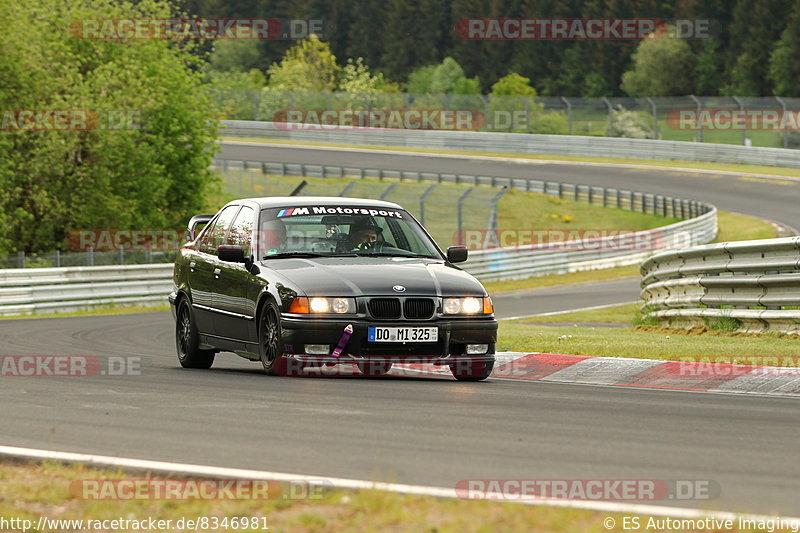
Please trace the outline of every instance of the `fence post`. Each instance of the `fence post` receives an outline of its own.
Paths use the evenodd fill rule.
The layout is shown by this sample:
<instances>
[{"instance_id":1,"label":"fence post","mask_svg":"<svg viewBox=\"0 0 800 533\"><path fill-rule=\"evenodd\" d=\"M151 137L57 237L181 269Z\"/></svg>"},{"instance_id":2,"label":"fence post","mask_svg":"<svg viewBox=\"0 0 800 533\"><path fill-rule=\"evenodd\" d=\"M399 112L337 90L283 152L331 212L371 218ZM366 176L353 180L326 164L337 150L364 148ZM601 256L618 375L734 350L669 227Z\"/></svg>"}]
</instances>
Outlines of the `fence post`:
<instances>
[{"instance_id":1,"label":"fence post","mask_svg":"<svg viewBox=\"0 0 800 533\"><path fill-rule=\"evenodd\" d=\"M258 111L259 105L258 92L253 90L247 91L251 97L253 108L253 120L256 121L258 120Z\"/></svg>"},{"instance_id":2,"label":"fence post","mask_svg":"<svg viewBox=\"0 0 800 533\"><path fill-rule=\"evenodd\" d=\"M301 181L301 183L288 195L291 196L295 196L299 194L302 190L308 183L305 179Z\"/></svg>"},{"instance_id":3,"label":"fence post","mask_svg":"<svg viewBox=\"0 0 800 533\"><path fill-rule=\"evenodd\" d=\"M420 198L420 221L423 226L425 225L425 202L430 193L436 188L438 184L432 184L424 191Z\"/></svg>"},{"instance_id":4,"label":"fence post","mask_svg":"<svg viewBox=\"0 0 800 533\"><path fill-rule=\"evenodd\" d=\"M744 105L740 98L736 96L732 96L732 98L739 106L741 112L744 116ZM742 121L743 126L742 133L742 145L746 147L746 121Z\"/></svg>"},{"instance_id":5,"label":"fence post","mask_svg":"<svg viewBox=\"0 0 800 533\"><path fill-rule=\"evenodd\" d=\"M562 96L561 99L565 104L567 109L568 129L568 135L572 135L573 131L572 122L572 107L570 102L566 98Z\"/></svg>"},{"instance_id":6,"label":"fence post","mask_svg":"<svg viewBox=\"0 0 800 533\"><path fill-rule=\"evenodd\" d=\"M785 116L787 112L787 106L784 100L780 96L775 96L776 100L781 104L783 111L783 115L781 119L783 121L785 120ZM788 148L788 123L785 123L783 135L783 141L784 148Z\"/></svg>"},{"instance_id":7,"label":"fence post","mask_svg":"<svg viewBox=\"0 0 800 533\"><path fill-rule=\"evenodd\" d=\"M488 98L482 95L479 95L484 104L485 117L486 117L484 128L485 131L490 131L489 128L490 120L489 105Z\"/></svg>"},{"instance_id":8,"label":"fence post","mask_svg":"<svg viewBox=\"0 0 800 533\"><path fill-rule=\"evenodd\" d=\"M703 143L703 131L702 122L700 114L702 109L702 105L700 101L697 97L693 95L689 95L693 100L696 104L697 114L697 118L696 116L698 127L698 142Z\"/></svg>"},{"instance_id":9,"label":"fence post","mask_svg":"<svg viewBox=\"0 0 800 533\"><path fill-rule=\"evenodd\" d=\"M463 245L463 203L466 199L473 191L476 187L471 187L463 194L462 194L458 201L457 207L458 241L458 245Z\"/></svg>"},{"instance_id":10,"label":"fence post","mask_svg":"<svg viewBox=\"0 0 800 533\"><path fill-rule=\"evenodd\" d=\"M400 183L393 183L380 195L379 200L382 200L388 196L399 184ZM402 172L401 175L402 177Z\"/></svg>"},{"instance_id":11,"label":"fence post","mask_svg":"<svg viewBox=\"0 0 800 533\"><path fill-rule=\"evenodd\" d=\"M493 231L498 231L498 207L499 201L504 194L508 191L508 186L504 186L492 199L492 208L490 216L489 225L489 229Z\"/></svg>"},{"instance_id":12,"label":"fence post","mask_svg":"<svg viewBox=\"0 0 800 533\"><path fill-rule=\"evenodd\" d=\"M17 262L18 268L24 268L25 264L25 252L23 251L19 251L18 253Z\"/></svg>"},{"instance_id":13,"label":"fence post","mask_svg":"<svg viewBox=\"0 0 800 533\"><path fill-rule=\"evenodd\" d=\"M122 246L117 247L118 253L118 264L123 266L124 262L124 252Z\"/></svg>"},{"instance_id":14,"label":"fence post","mask_svg":"<svg viewBox=\"0 0 800 533\"><path fill-rule=\"evenodd\" d=\"M650 96L645 99L650 103L652 112L653 124L653 139L659 139L658 132L657 108L655 103Z\"/></svg>"},{"instance_id":15,"label":"fence post","mask_svg":"<svg viewBox=\"0 0 800 533\"><path fill-rule=\"evenodd\" d=\"M94 252L93 247L88 247L87 252L86 250L87 256L87 266L94 266Z\"/></svg>"},{"instance_id":16,"label":"fence post","mask_svg":"<svg viewBox=\"0 0 800 533\"><path fill-rule=\"evenodd\" d=\"M613 107L607 97L603 97L602 100L606 103L608 110L609 132L609 136L612 137L614 136L613 119Z\"/></svg>"}]
</instances>

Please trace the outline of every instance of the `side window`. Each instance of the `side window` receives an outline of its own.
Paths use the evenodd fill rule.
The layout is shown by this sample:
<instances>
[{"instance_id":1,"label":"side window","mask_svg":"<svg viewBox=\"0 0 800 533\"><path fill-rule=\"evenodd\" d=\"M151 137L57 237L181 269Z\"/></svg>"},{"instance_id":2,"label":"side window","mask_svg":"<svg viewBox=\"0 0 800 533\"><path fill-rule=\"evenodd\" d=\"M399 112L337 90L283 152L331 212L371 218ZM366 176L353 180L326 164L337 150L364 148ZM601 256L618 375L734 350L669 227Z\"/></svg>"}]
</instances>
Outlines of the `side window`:
<instances>
[{"instance_id":1,"label":"side window","mask_svg":"<svg viewBox=\"0 0 800 533\"><path fill-rule=\"evenodd\" d=\"M211 227L204 232L200 245L200 251L211 254L216 254L217 248L222 242L229 227L239 207L240 206L228 206L222 210Z\"/></svg>"},{"instance_id":2,"label":"side window","mask_svg":"<svg viewBox=\"0 0 800 533\"><path fill-rule=\"evenodd\" d=\"M250 249L255 218L255 211L249 207L244 206L234 220L226 240L226 244L241 246L247 254Z\"/></svg>"}]
</instances>

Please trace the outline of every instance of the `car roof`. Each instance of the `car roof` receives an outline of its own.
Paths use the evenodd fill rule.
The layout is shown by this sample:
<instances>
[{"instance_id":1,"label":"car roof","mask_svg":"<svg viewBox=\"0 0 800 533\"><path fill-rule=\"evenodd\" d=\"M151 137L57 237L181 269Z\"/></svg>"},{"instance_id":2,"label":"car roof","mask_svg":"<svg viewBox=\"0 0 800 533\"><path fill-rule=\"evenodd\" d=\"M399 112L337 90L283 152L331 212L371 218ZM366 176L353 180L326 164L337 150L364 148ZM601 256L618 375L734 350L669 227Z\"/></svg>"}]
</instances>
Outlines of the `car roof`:
<instances>
[{"instance_id":1,"label":"car roof","mask_svg":"<svg viewBox=\"0 0 800 533\"><path fill-rule=\"evenodd\" d=\"M380 200L361 198L329 197L323 196L288 196L286 197L262 197L239 199L228 203L231 204L237 204L245 201L255 203L262 209L282 207L300 207L309 206L330 205L352 207L380 207L396 209L403 209L400 205L390 202Z\"/></svg>"}]
</instances>

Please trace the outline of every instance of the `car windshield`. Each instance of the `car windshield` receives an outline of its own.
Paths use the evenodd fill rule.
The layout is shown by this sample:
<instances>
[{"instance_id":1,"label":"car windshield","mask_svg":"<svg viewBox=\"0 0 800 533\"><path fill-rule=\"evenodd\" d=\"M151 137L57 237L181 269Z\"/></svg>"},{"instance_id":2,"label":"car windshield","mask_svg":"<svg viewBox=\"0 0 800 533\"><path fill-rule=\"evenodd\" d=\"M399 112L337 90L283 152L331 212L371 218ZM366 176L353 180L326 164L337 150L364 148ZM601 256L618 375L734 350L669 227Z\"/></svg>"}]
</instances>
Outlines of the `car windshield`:
<instances>
[{"instance_id":1,"label":"car windshield","mask_svg":"<svg viewBox=\"0 0 800 533\"><path fill-rule=\"evenodd\" d=\"M443 258L436 245L413 218L404 210L368 206L350 207L330 205L264 209L261 214L259 237L260 253L263 259L293 257L346 256L377 256Z\"/></svg>"}]
</instances>

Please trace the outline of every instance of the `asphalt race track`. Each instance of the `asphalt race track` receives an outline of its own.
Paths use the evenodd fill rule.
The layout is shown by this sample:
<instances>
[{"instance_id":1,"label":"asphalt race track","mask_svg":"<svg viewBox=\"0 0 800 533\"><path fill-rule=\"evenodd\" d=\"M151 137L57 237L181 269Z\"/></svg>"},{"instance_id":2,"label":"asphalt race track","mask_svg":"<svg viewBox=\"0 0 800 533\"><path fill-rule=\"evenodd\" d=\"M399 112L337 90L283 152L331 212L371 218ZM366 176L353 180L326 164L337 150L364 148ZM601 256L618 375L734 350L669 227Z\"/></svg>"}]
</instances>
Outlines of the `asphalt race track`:
<instances>
[{"instance_id":1,"label":"asphalt race track","mask_svg":"<svg viewBox=\"0 0 800 533\"><path fill-rule=\"evenodd\" d=\"M721 486L721 497L715 500L649 502L667 505L796 515L800 478L797 450L800 427L796 399L522 382L494 379L479 383L460 383L448 378L271 378L262 374L260 366L223 353L210 371L180 369L175 356L171 317L167 312L129 315L0 321L0 338L3 354L56 354L141 357L141 375L58 378L4 377L0 391L2 444L7 445L179 462L448 487L464 479L618 479L713 480Z\"/></svg>"},{"instance_id":2,"label":"asphalt race track","mask_svg":"<svg viewBox=\"0 0 800 533\"><path fill-rule=\"evenodd\" d=\"M0 355L79 355L139 358L141 374L65 378L0 377L0 444L147 459L447 487L467 479L619 479L710 480L719 483L721 495L713 500L671 500L644 503L792 516L800 515L800 463L797 452L800 424L797 400L789 398L634 389L491 379L481 383L460 383L447 377L322 378L272 378L263 375L259 365L222 353L211 370L183 370L176 361L171 314L164 312L113 316L0 321ZM228 147L223 156L239 159L375 166L379 157L384 168L421 169L503 176L521 176L617 186L711 201L721 208L768 217L800 228L799 183L781 184L728 177L711 178L670 172L617 170L599 167L497 162L275 148ZM496 297L496 308L505 317L630 301L638 297L638 280L632 279L599 284L551 288Z\"/></svg>"}]
</instances>

